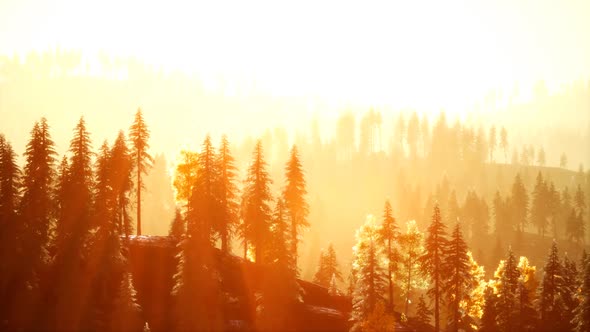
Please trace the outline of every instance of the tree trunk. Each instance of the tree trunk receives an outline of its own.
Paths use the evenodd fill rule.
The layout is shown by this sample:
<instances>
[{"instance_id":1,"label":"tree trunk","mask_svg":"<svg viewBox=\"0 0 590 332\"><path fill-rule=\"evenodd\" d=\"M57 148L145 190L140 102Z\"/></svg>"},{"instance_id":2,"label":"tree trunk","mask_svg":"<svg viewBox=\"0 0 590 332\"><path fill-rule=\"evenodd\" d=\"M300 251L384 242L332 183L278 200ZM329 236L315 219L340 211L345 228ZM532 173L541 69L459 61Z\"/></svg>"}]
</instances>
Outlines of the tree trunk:
<instances>
[{"instance_id":1,"label":"tree trunk","mask_svg":"<svg viewBox=\"0 0 590 332\"><path fill-rule=\"evenodd\" d=\"M439 300L440 295L439 292L438 277L435 281L435 304L434 302L435 307L434 314L434 318L435 322L434 329L435 332L439 332L440 328L440 321L439 323L440 317L440 311L439 304L440 298Z\"/></svg>"},{"instance_id":2,"label":"tree trunk","mask_svg":"<svg viewBox=\"0 0 590 332\"><path fill-rule=\"evenodd\" d=\"M138 183L137 194L137 235L141 235L141 168L140 155L138 152L137 178Z\"/></svg>"},{"instance_id":3,"label":"tree trunk","mask_svg":"<svg viewBox=\"0 0 590 332\"><path fill-rule=\"evenodd\" d=\"M408 316L409 304L409 295L411 284L411 268L412 264L411 263L411 258L408 270L407 289L406 288L407 293L406 294L405 313L406 317Z\"/></svg>"},{"instance_id":4,"label":"tree trunk","mask_svg":"<svg viewBox=\"0 0 590 332\"><path fill-rule=\"evenodd\" d=\"M394 306L393 305L393 292L392 271L392 265L391 258L392 254L391 249L391 239L389 239L388 242L388 254L390 259L388 268L388 272L389 292L389 303L390 309L393 313Z\"/></svg>"},{"instance_id":5,"label":"tree trunk","mask_svg":"<svg viewBox=\"0 0 590 332\"><path fill-rule=\"evenodd\" d=\"M297 267L298 252L297 231L297 224L296 213L292 213L291 227L292 239L291 243L291 247L293 258L293 263L296 271L298 270Z\"/></svg>"}]
</instances>

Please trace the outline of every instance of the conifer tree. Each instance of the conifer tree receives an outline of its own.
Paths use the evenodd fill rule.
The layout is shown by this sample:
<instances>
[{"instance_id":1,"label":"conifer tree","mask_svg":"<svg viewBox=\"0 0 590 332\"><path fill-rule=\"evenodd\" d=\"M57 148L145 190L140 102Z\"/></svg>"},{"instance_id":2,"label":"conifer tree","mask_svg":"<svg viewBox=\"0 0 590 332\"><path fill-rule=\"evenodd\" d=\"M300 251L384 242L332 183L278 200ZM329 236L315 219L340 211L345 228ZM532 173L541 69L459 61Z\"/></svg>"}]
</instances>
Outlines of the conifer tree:
<instances>
[{"instance_id":1,"label":"conifer tree","mask_svg":"<svg viewBox=\"0 0 590 332\"><path fill-rule=\"evenodd\" d=\"M187 228L187 235L178 244L179 252L177 256L178 261L172 293L174 301L173 310L175 329L186 331L190 330L209 331L222 330L221 304L222 300L219 288L220 280L219 273L213 264L212 241L212 233L211 228L207 228L208 222L189 221Z\"/></svg>"},{"instance_id":2,"label":"conifer tree","mask_svg":"<svg viewBox=\"0 0 590 332\"><path fill-rule=\"evenodd\" d=\"M590 260L586 260L583 274L581 287L580 292L580 297L581 301L574 311L574 317L572 321L573 327L575 332L585 332L590 331Z\"/></svg>"},{"instance_id":3,"label":"conifer tree","mask_svg":"<svg viewBox=\"0 0 590 332\"><path fill-rule=\"evenodd\" d=\"M192 193L189 202L187 216L187 227L189 236L200 237L196 241L201 245L205 245L214 246L214 236L219 220L220 203L219 199L218 176L218 172L215 153L209 136L207 136L202 145L201 152L198 159L198 172L192 189Z\"/></svg>"},{"instance_id":4,"label":"conifer tree","mask_svg":"<svg viewBox=\"0 0 590 332\"><path fill-rule=\"evenodd\" d=\"M185 150L181 150L179 155L181 155L179 164L176 167L173 185L176 190L176 200L183 203L181 205L184 213L188 208L188 204L192 192L192 188L196 178L198 169L198 154L199 153Z\"/></svg>"},{"instance_id":5,"label":"conifer tree","mask_svg":"<svg viewBox=\"0 0 590 332\"><path fill-rule=\"evenodd\" d=\"M262 145L260 139L256 145L253 155L253 160L249 168L243 194L243 198L244 202L243 207L243 238L245 242L253 246L255 251L255 261L262 264L264 249L264 239L268 235L271 218L271 210L269 205L272 199L270 189L270 185L272 182L266 169L267 165L264 159Z\"/></svg>"},{"instance_id":6,"label":"conifer tree","mask_svg":"<svg viewBox=\"0 0 590 332\"><path fill-rule=\"evenodd\" d=\"M328 290L328 293L333 296L340 295L340 291L338 288L338 286L336 280L336 276L334 273L331 278L330 283Z\"/></svg>"},{"instance_id":7,"label":"conifer tree","mask_svg":"<svg viewBox=\"0 0 590 332\"><path fill-rule=\"evenodd\" d=\"M562 320L562 326L569 331L573 330L574 326L572 323L574 316L574 311L578 305L577 293L581 285L580 284L577 267L575 261L569 259L566 252L563 263L563 283L560 296L561 296L564 306L564 310Z\"/></svg>"},{"instance_id":8,"label":"conifer tree","mask_svg":"<svg viewBox=\"0 0 590 332\"><path fill-rule=\"evenodd\" d=\"M517 300L516 325L518 331L532 331L536 328L537 313L533 304L536 300L535 294L538 283L535 277L536 268L530 265L528 259L525 257L521 256L517 268L519 275L516 294Z\"/></svg>"},{"instance_id":9,"label":"conifer tree","mask_svg":"<svg viewBox=\"0 0 590 332\"><path fill-rule=\"evenodd\" d=\"M172 222L171 223L169 232L169 236L179 239L186 234L186 224L182 215L180 208L177 207L175 211L175 216Z\"/></svg>"},{"instance_id":10,"label":"conifer tree","mask_svg":"<svg viewBox=\"0 0 590 332\"><path fill-rule=\"evenodd\" d=\"M380 244L385 252L386 258L388 263L387 276L389 286L388 291L389 309L392 310L394 306L393 301L394 298L393 293L393 273L397 272L399 267L398 266L400 258L398 249L396 248L395 243L399 235L399 233L395 218L393 216L390 202L388 199L385 203L382 225L379 229L379 235L378 239Z\"/></svg>"},{"instance_id":11,"label":"conifer tree","mask_svg":"<svg viewBox=\"0 0 590 332\"><path fill-rule=\"evenodd\" d=\"M393 316L388 313L383 302L378 302L373 310L369 314L366 319L359 324L354 326L350 331L370 331L391 332L395 332L395 322Z\"/></svg>"},{"instance_id":12,"label":"conifer tree","mask_svg":"<svg viewBox=\"0 0 590 332\"><path fill-rule=\"evenodd\" d=\"M540 313L540 326L545 330L550 331L554 331L562 328L562 323L561 319L564 315L565 307L561 294L564 285L563 270L563 266L560 261L556 242L554 241L551 248L550 253L547 259L539 292L539 304L538 309Z\"/></svg>"},{"instance_id":13,"label":"conifer tree","mask_svg":"<svg viewBox=\"0 0 590 332\"><path fill-rule=\"evenodd\" d=\"M579 218L580 214L576 212L574 208L572 208L568 220L567 218L566 231L567 236L570 241L575 241L579 243L583 238L585 231L584 224L580 217Z\"/></svg>"},{"instance_id":14,"label":"conifer tree","mask_svg":"<svg viewBox=\"0 0 590 332\"><path fill-rule=\"evenodd\" d=\"M412 289L417 283L420 268L419 259L424 254L423 239L423 235L417 228L415 221L409 221L407 224L407 229L405 233L400 234L399 238L400 248L400 277L405 299L405 313L407 317L409 309L410 297Z\"/></svg>"},{"instance_id":15,"label":"conifer tree","mask_svg":"<svg viewBox=\"0 0 590 332\"><path fill-rule=\"evenodd\" d=\"M47 246L53 206L52 195L52 186L55 173L54 166L56 153L54 149L54 143L49 132L49 126L46 119L42 118L40 122L35 124L31 133L31 138L26 147L23 179L22 196L18 209L21 220L17 229L16 236L18 241L15 260L19 261L15 273L16 284L12 286L11 295L7 302L11 304L11 320L9 329L30 329L35 328L30 318L36 316L33 304L39 296L39 285L37 277L41 269L46 265L48 258Z\"/></svg>"},{"instance_id":16,"label":"conifer tree","mask_svg":"<svg viewBox=\"0 0 590 332\"><path fill-rule=\"evenodd\" d=\"M128 236L132 233L133 227L129 211L130 199L133 184L132 175L132 170L133 164L131 152L127 146L126 139L124 133L120 130L110 152L110 169L111 183L114 196L114 217L121 234Z\"/></svg>"},{"instance_id":17,"label":"conifer tree","mask_svg":"<svg viewBox=\"0 0 590 332\"><path fill-rule=\"evenodd\" d=\"M434 331L440 331L440 306L444 300L442 299L444 284L450 273L449 266L446 265L446 250L448 245L448 241L446 237L446 227L442 222L439 206L435 205L431 223L428 229L425 244L425 253L420 259L421 271L431 282L431 287L428 291L428 294L432 300L434 305Z\"/></svg>"},{"instance_id":18,"label":"conifer tree","mask_svg":"<svg viewBox=\"0 0 590 332\"><path fill-rule=\"evenodd\" d=\"M110 232L110 227L117 227L114 223L114 201L115 195L112 189L112 181L111 174L112 172L110 158L111 158L110 149L107 142L105 141L99 150L96 162L96 172L95 176L96 180L95 184L94 217L94 221L92 226L105 227L109 227ZM67 161L65 158L60 168L64 168L59 172L67 175ZM67 186L65 183L61 188ZM63 199L67 201L67 197ZM59 179L63 181L65 179Z\"/></svg>"},{"instance_id":19,"label":"conifer tree","mask_svg":"<svg viewBox=\"0 0 590 332\"><path fill-rule=\"evenodd\" d=\"M309 227L307 219L309 212L309 206L305 198L307 193L304 175L297 147L293 146L291 150L290 158L285 168L286 174L286 186L283 195L288 211L291 224L291 249L293 253L296 265L297 265L298 245L300 234L303 230Z\"/></svg>"},{"instance_id":20,"label":"conifer tree","mask_svg":"<svg viewBox=\"0 0 590 332\"><path fill-rule=\"evenodd\" d=\"M318 268L314 277L314 282L325 287L329 287L332 277L341 282L344 281L341 273L339 267L337 260L335 251L331 242L328 247L327 251L322 251L320 255L320 259L319 263Z\"/></svg>"},{"instance_id":21,"label":"conifer tree","mask_svg":"<svg viewBox=\"0 0 590 332\"><path fill-rule=\"evenodd\" d=\"M19 202L20 180L20 171L16 162L16 156L9 142L5 140L4 136L0 133L0 298L4 299L0 305L0 329L3 329L4 323L8 319L7 315L10 303L8 302L12 275L14 271L14 264L18 263L15 256L15 236L19 220L17 220L17 207Z\"/></svg>"},{"instance_id":22,"label":"conifer tree","mask_svg":"<svg viewBox=\"0 0 590 332\"><path fill-rule=\"evenodd\" d=\"M475 260L471 252L467 253L469 264L469 274L470 276L465 289L463 298L460 302L461 313L463 314L461 327L468 330L477 325L477 320L481 319L483 312L483 307L485 300L485 291L488 285L488 283L484 280L485 274L484 267L479 265Z\"/></svg>"},{"instance_id":23,"label":"conifer tree","mask_svg":"<svg viewBox=\"0 0 590 332\"><path fill-rule=\"evenodd\" d=\"M541 172L539 172L536 179L536 183L532 195L531 220L533 224L537 227L539 235L544 237L545 231L548 225L548 218L549 212L548 208L550 205L549 198L549 194L547 185L543 179Z\"/></svg>"},{"instance_id":24,"label":"conifer tree","mask_svg":"<svg viewBox=\"0 0 590 332\"><path fill-rule=\"evenodd\" d=\"M265 331L285 331L293 328L295 322L292 317L292 313L296 304L300 301L299 296L300 290L296 280L296 271L293 254L290 247L290 227L287 217L287 210L283 200L278 198L276 205L270 227L269 245L266 249L266 261L268 269L263 277L262 288L259 295L260 299L257 309L257 319L256 324L259 329Z\"/></svg>"},{"instance_id":25,"label":"conifer tree","mask_svg":"<svg viewBox=\"0 0 590 332\"><path fill-rule=\"evenodd\" d=\"M146 175L154 160L148 152L149 146L148 142L150 135L150 133L144 120L142 111L139 107L135 115L134 122L131 126L128 134L132 144L132 159L136 173L136 182L137 214L136 219L137 225L136 230L138 235L141 235L141 192L143 188L142 175Z\"/></svg>"},{"instance_id":26,"label":"conifer tree","mask_svg":"<svg viewBox=\"0 0 590 332\"><path fill-rule=\"evenodd\" d=\"M469 285L470 277L470 268L467 244L464 242L459 223L456 225L447 245L443 269L448 270L448 280L445 286L450 310L450 329L453 331L458 331L461 318L460 307L460 303L464 296Z\"/></svg>"},{"instance_id":27,"label":"conifer tree","mask_svg":"<svg viewBox=\"0 0 590 332\"><path fill-rule=\"evenodd\" d=\"M16 161L16 155L10 143L0 133L0 232L11 229L16 222L16 212L19 200L20 182L20 170ZM8 240L2 236L1 240Z\"/></svg>"},{"instance_id":28,"label":"conifer tree","mask_svg":"<svg viewBox=\"0 0 590 332\"><path fill-rule=\"evenodd\" d=\"M114 302L109 326L112 331L138 331L142 329L143 323L141 316L141 307L137 302L136 291L133 285L133 280L130 272L126 272L122 276L118 291L118 294Z\"/></svg>"},{"instance_id":29,"label":"conifer tree","mask_svg":"<svg viewBox=\"0 0 590 332\"><path fill-rule=\"evenodd\" d=\"M421 295L419 299L417 311L417 321L421 324L425 325L430 323L431 317L433 313L431 309L429 309L425 302L424 295Z\"/></svg>"},{"instance_id":30,"label":"conifer tree","mask_svg":"<svg viewBox=\"0 0 590 332\"><path fill-rule=\"evenodd\" d=\"M519 274L517 267L517 263L511 248L509 248L507 258L501 262L495 274L497 282L496 286L498 299L497 304L497 324L501 331L515 331L517 324L516 319L518 282Z\"/></svg>"},{"instance_id":31,"label":"conifer tree","mask_svg":"<svg viewBox=\"0 0 590 332\"><path fill-rule=\"evenodd\" d=\"M520 231L518 232L523 232L527 224L528 206L528 196L520 175L521 174L517 174L512 187L512 194L510 200L510 209L514 219L514 223L515 227Z\"/></svg>"},{"instance_id":32,"label":"conifer tree","mask_svg":"<svg viewBox=\"0 0 590 332\"><path fill-rule=\"evenodd\" d=\"M217 158L219 177L219 197L221 206L219 220L216 228L221 240L221 248L223 252L228 252L231 239L231 235L234 228L237 223L238 204L236 200L237 198L237 187L235 183L237 175L237 170L234 164L234 159L231 154L228 140L225 134L222 139Z\"/></svg>"},{"instance_id":33,"label":"conifer tree","mask_svg":"<svg viewBox=\"0 0 590 332\"><path fill-rule=\"evenodd\" d=\"M378 304L384 302L383 294L385 293L386 285L386 275L379 256L378 233L378 229L374 222L373 217L369 216L366 222L356 233L357 244L353 248L353 269L356 279L354 286L353 297L353 309L351 315L353 326L351 330L360 330L365 322L376 308Z\"/></svg>"},{"instance_id":34,"label":"conifer tree","mask_svg":"<svg viewBox=\"0 0 590 332\"><path fill-rule=\"evenodd\" d=\"M497 308L497 300L498 298L494 291L492 287L486 287L484 294L484 299L483 312L480 325L480 332L494 332L498 331L497 321L496 320L498 315Z\"/></svg>"},{"instance_id":35,"label":"conifer tree","mask_svg":"<svg viewBox=\"0 0 590 332\"><path fill-rule=\"evenodd\" d=\"M70 154L66 195L66 209L62 212L64 217L56 224L56 236L55 240L56 252L52 269L55 283L51 291L55 300L54 308L55 314L53 318L56 329L80 329L83 317L85 315L83 303L88 291L84 285L83 271L81 269L82 263L86 257L86 249L92 223L94 176L91 161L92 156L91 143L84 119L82 117L74 129L74 135L70 143Z\"/></svg>"},{"instance_id":36,"label":"conifer tree","mask_svg":"<svg viewBox=\"0 0 590 332\"><path fill-rule=\"evenodd\" d=\"M515 227L511 222L510 215L508 209L508 204L507 200L503 199L499 192L500 191L496 191L493 202L493 208L495 223L495 231L497 236L505 237L511 234Z\"/></svg>"}]
</instances>

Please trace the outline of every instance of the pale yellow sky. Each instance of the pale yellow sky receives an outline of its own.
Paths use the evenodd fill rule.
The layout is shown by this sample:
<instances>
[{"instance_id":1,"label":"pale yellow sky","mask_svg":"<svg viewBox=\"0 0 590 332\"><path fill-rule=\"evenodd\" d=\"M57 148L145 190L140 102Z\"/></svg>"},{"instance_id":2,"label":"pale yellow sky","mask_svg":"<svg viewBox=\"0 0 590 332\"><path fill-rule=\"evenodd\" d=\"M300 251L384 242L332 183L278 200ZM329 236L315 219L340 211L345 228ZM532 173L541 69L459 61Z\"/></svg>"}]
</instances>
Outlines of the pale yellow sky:
<instances>
[{"instance_id":1,"label":"pale yellow sky","mask_svg":"<svg viewBox=\"0 0 590 332\"><path fill-rule=\"evenodd\" d=\"M300 1L288 3L273 1L210 1L205 3L190 1L90 1L58 0L52 1L0 0L0 53L24 52L57 47L80 49L89 54L99 51L120 55L135 55L146 61L195 72L214 81L217 77L240 87L255 79L259 88L271 95L317 95L329 101L371 103L395 103L420 107L434 107L442 104L451 108L465 106L491 88L500 86L508 88L516 82L522 86L543 78L550 86L577 79L588 79L590 73L590 0L417 1L345 2Z\"/></svg>"}]
</instances>

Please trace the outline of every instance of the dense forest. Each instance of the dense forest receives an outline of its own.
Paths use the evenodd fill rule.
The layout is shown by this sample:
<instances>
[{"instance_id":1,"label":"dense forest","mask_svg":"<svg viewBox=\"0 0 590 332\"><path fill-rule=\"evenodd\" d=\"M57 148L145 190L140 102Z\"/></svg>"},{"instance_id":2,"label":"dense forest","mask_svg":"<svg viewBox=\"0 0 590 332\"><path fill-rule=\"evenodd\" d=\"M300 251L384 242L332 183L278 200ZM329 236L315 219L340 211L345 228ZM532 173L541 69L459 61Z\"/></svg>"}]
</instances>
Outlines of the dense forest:
<instances>
[{"instance_id":1,"label":"dense forest","mask_svg":"<svg viewBox=\"0 0 590 332\"><path fill-rule=\"evenodd\" d=\"M269 330L293 330L296 307L303 301L300 278L324 287L331 296L350 298L349 328L354 331L387 331L398 327L418 330L553 331L587 331L590 325L590 261L587 256L590 186L590 174L581 164L577 172L567 170L567 155L560 155L560 167L548 167L544 149L526 145L509 155L509 136L505 127L475 128L457 121L450 126L442 112L431 126L414 112L397 119L390 153L384 153L380 141L381 114L371 110L361 119L359 144L355 144L355 117L344 113L338 120L336 142L324 145L318 135L278 150L284 165L271 173L266 152L276 146L272 134L246 145L250 155L231 146L228 136L222 136L217 147L210 136L205 137L199 151L183 150L167 185L146 190L150 173L157 171L157 159L150 155L150 131L139 108L128 131L120 131L111 143L104 141L96 151L84 117L75 126L67 153L58 158L48 119L42 118L31 129L22 167L8 138L0 135L0 247L2 307L0 321L3 330L150 330L149 322L139 303L129 263L129 243L141 235L146 201L158 203L162 198L142 198L147 192L156 197L160 189L174 195L175 212L165 222L176 247L176 270L171 291L174 330L206 330L241 329L228 323L225 309L235 298L225 289L227 275L216 257L238 256L267 270L262 285L252 290L253 325L244 329ZM323 197L309 197L308 188L321 183L330 189L323 190L331 201L353 202L363 210L376 212L358 219L352 252L328 242L346 243L342 235L352 224L321 224L322 217L340 210L357 218L355 208L322 204ZM314 242L314 234L325 239L327 248L303 264L298 257ZM382 182L393 184L384 193Z\"/></svg>"}]
</instances>

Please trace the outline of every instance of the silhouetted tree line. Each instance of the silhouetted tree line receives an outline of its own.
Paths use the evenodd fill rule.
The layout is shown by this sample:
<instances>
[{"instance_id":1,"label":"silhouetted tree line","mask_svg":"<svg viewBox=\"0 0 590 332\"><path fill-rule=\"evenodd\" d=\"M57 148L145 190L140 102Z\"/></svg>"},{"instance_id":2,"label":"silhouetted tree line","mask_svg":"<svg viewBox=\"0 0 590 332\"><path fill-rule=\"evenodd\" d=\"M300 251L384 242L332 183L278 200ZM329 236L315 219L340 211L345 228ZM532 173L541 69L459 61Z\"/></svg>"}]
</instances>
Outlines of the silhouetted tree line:
<instances>
[{"instance_id":1,"label":"silhouetted tree line","mask_svg":"<svg viewBox=\"0 0 590 332\"><path fill-rule=\"evenodd\" d=\"M174 184L177 189L179 199L185 202L185 207L177 211L169 233L179 239L179 261L173 293L176 299L175 306L177 330L218 330L224 328L223 307L228 298L223 298L221 288L222 278L218 267L213 260L213 249L219 241L222 252L229 253L233 236L242 241L244 259L252 259L257 263L266 265L269 271L261 282L263 286L257 294L251 294L256 300L256 328L263 330L283 330L293 328L292 313L300 298L300 291L296 281L297 273L297 244L300 240L300 233L307 225L308 206L305 198L306 186L302 167L296 146L292 148L290 157L285 167L286 183L283 191L275 198L270 188L271 179L268 173L261 141L256 143L241 193L238 192L237 171L227 138L222 136L220 148L215 150L208 135L199 153L186 151L181 152L183 160L177 166L177 174Z\"/></svg>"},{"instance_id":2,"label":"silhouetted tree line","mask_svg":"<svg viewBox=\"0 0 590 332\"><path fill-rule=\"evenodd\" d=\"M17 165L15 153L7 140L0 135L0 221L2 266L0 288L3 300L0 310L0 323L3 330L142 330L145 321L137 301L127 260L126 238L134 231L130 216L132 190L140 182L133 182L132 173L140 161L140 171L146 172L148 164L141 161L150 158L142 148L147 146L147 136L138 137L136 127L144 125L139 109L130 131L130 143L121 130L111 147L106 141L96 154L92 151L90 135L82 117L75 128L68 153L58 162L54 143L51 137L47 120L43 118L33 126L24 156L26 161L21 171Z\"/></svg>"},{"instance_id":3,"label":"silhouetted tree line","mask_svg":"<svg viewBox=\"0 0 590 332\"><path fill-rule=\"evenodd\" d=\"M439 207L435 204L430 224L425 235L417 229L414 222L407 222L407 232L398 232L389 203L386 202L382 223L377 223L371 215L357 233L357 243L353 249L354 255L351 276L351 294L353 298L352 326L351 331L373 331L376 326L381 330L392 330L395 320L428 330L474 331L587 331L590 323L589 306L590 260L584 250L579 265L566 254L561 260L555 240L539 278L535 266L531 265L527 257L516 258L511 248L498 266L491 279L484 280L484 269L474 259L464 238L459 223L454 226L452 232L448 234ZM405 302L405 311L400 318L394 318L394 300ZM394 297L392 292L387 292L388 284L392 283L403 292L401 297ZM408 306L412 299L418 299L413 315L409 315ZM387 238L384 234L392 234L393 248ZM430 301L430 306L424 298L424 290ZM393 267L394 273L387 271Z\"/></svg>"}]
</instances>

